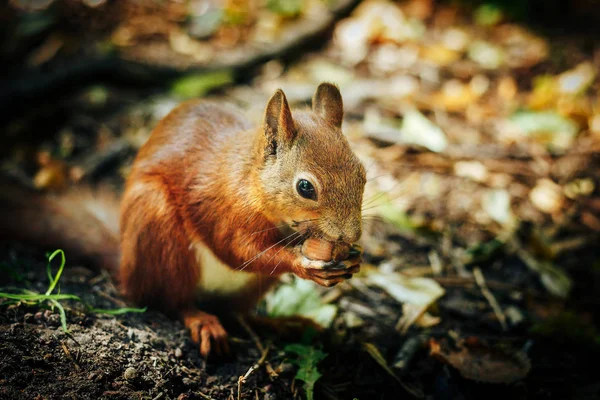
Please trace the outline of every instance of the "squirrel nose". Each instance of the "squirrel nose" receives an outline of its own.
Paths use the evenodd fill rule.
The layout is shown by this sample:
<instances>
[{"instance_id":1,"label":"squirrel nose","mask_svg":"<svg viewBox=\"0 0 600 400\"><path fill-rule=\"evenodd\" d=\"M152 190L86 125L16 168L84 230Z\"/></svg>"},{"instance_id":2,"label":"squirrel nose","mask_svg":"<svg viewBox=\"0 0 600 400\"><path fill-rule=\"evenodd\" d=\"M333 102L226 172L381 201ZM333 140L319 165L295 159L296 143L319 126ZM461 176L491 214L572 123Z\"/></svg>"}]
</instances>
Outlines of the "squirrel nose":
<instances>
[{"instance_id":1,"label":"squirrel nose","mask_svg":"<svg viewBox=\"0 0 600 400\"><path fill-rule=\"evenodd\" d=\"M349 243L353 243L359 240L361 236L362 232L361 226L360 222L350 221L345 224L341 230L341 234L339 236L338 240L344 242Z\"/></svg>"},{"instance_id":2,"label":"squirrel nose","mask_svg":"<svg viewBox=\"0 0 600 400\"><path fill-rule=\"evenodd\" d=\"M339 241L341 241L347 243L352 243L357 242L361 235L361 230L359 229L356 231L352 231L352 232L341 235L340 234Z\"/></svg>"}]
</instances>

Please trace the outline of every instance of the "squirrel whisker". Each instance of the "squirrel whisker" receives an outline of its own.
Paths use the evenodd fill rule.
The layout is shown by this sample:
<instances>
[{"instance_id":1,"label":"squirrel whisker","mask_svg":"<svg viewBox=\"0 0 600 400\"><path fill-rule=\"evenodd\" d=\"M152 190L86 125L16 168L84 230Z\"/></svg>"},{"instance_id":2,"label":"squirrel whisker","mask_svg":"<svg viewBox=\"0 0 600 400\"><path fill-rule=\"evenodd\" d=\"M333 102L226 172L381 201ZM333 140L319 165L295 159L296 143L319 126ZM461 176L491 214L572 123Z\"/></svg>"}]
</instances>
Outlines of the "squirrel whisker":
<instances>
[{"instance_id":1,"label":"squirrel whisker","mask_svg":"<svg viewBox=\"0 0 600 400\"><path fill-rule=\"evenodd\" d=\"M302 237L302 234L299 232L294 232L286 237L285 239L290 239L290 242L287 243L272 256L271 257L270 259L265 262L265 264L269 264L273 258L289 245L291 242L297 239Z\"/></svg>"},{"instance_id":2,"label":"squirrel whisker","mask_svg":"<svg viewBox=\"0 0 600 400\"><path fill-rule=\"evenodd\" d=\"M282 250L286 248L298 239L302 239L302 235L300 235L292 240L288 243L280 250L275 254L277 254ZM282 257L278 263L277 263L273 269L270 274L273 275L283 260L283 258Z\"/></svg>"},{"instance_id":3,"label":"squirrel whisker","mask_svg":"<svg viewBox=\"0 0 600 400\"><path fill-rule=\"evenodd\" d=\"M264 254L269 250L279 244L293 235L300 234L297 232L295 232L285 237L279 241L272 245L267 248L253 257L249 260L245 262L237 268L235 269L241 271L244 269L254 261L260 257Z\"/></svg>"}]
</instances>

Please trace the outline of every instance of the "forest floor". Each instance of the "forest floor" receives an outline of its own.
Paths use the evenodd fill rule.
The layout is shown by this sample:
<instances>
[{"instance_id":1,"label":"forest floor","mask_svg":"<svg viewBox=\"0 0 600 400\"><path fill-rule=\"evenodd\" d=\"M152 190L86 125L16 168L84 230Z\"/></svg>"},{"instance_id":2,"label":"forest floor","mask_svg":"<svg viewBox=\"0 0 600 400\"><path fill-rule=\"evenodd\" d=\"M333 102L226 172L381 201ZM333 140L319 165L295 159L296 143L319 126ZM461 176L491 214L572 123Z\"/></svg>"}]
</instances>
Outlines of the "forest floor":
<instances>
[{"instance_id":1,"label":"forest floor","mask_svg":"<svg viewBox=\"0 0 600 400\"><path fill-rule=\"evenodd\" d=\"M344 132L368 170L364 238L365 262L359 275L329 290L287 278L257 309L255 314L271 316L299 314L317 319L324 331L287 336L240 322L230 324L232 358L203 361L182 324L152 310L108 315L101 310L127 311L127 305L107 275L68 261L52 294L78 296L53 302L5 296L43 294L50 288L47 250L7 241L0 248L0 399L302 399L313 394L316 399L387 399L410 398L451 399L513 398L518 399L600 399L600 382L594 367L600 355L600 249L600 77L600 47L583 34L559 35L516 23L491 6L468 9L422 2L365 1L336 25L328 42L319 49L284 61L275 60L258 66L245 80L225 72L195 74L179 79L170 86L128 85L103 79L4 117L2 171L37 189L58 193L80 184L108 186L119 192L135 155L159 120L185 98L203 96L236 104L255 122L260 121L266 100L280 86L293 106L305 106L320 81L338 82L345 102ZM244 36L231 29L215 34L221 41L213 46L232 46ZM59 56L44 42L33 53L52 65ZM61 264L56 257L50 264L53 277ZM65 308L65 326L61 322L60 307ZM182 41L170 51L182 51ZM141 34L129 40L148 40Z\"/></svg>"}]
</instances>

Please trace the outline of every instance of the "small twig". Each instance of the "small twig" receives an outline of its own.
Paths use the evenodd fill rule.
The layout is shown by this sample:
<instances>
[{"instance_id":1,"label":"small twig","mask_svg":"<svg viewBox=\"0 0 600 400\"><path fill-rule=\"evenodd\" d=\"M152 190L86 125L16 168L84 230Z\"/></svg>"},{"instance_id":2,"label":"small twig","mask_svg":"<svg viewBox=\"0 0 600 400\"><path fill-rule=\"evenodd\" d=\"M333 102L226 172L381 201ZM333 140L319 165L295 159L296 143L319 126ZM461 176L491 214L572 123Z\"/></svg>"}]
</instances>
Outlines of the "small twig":
<instances>
[{"instance_id":1,"label":"small twig","mask_svg":"<svg viewBox=\"0 0 600 400\"><path fill-rule=\"evenodd\" d=\"M106 280L110 278L109 277L108 273L104 270L102 270L101 273L95 276L88 281L88 283L90 286L94 286L101 282Z\"/></svg>"},{"instance_id":2,"label":"small twig","mask_svg":"<svg viewBox=\"0 0 600 400\"><path fill-rule=\"evenodd\" d=\"M81 345L70 332L64 332L65 336L72 340L78 347L81 347Z\"/></svg>"},{"instance_id":3,"label":"small twig","mask_svg":"<svg viewBox=\"0 0 600 400\"><path fill-rule=\"evenodd\" d=\"M203 398L207 400L214 400L213 398L201 392L196 392L193 394L196 394Z\"/></svg>"},{"instance_id":4,"label":"small twig","mask_svg":"<svg viewBox=\"0 0 600 400\"><path fill-rule=\"evenodd\" d=\"M123 301L112 296L102 291L98 291L97 293L102 297L116 304L120 307L127 307L127 304Z\"/></svg>"},{"instance_id":5,"label":"small twig","mask_svg":"<svg viewBox=\"0 0 600 400\"><path fill-rule=\"evenodd\" d=\"M249 376L262 365L264 364L270 347L266 347L263 352L260 359L256 363L252 365L244 375L238 378L237 395L237 400L241 400L241 392L242 386L246 381Z\"/></svg>"},{"instance_id":6,"label":"small twig","mask_svg":"<svg viewBox=\"0 0 600 400\"><path fill-rule=\"evenodd\" d=\"M240 324L246 331L254 341L257 348L263 355L266 350L257 334L254 331L246 321L241 315L237 315L237 318ZM277 372L276 372L267 360L265 363L265 368L271 379L277 378L278 376Z\"/></svg>"},{"instance_id":7,"label":"small twig","mask_svg":"<svg viewBox=\"0 0 600 400\"><path fill-rule=\"evenodd\" d=\"M119 326L126 331L127 331L131 328L123 324L119 321L115 319L114 322L115 324Z\"/></svg>"},{"instance_id":8,"label":"small twig","mask_svg":"<svg viewBox=\"0 0 600 400\"><path fill-rule=\"evenodd\" d=\"M63 350L67 357L74 365L76 370L80 372L81 368L72 356L69 350L63 341L62 343L61 341L61 345L63 349Z\"/></svg>"},{"instance_id":9,"label":"small twig","mask_svg":"<svg viewBox=\"0 0 600 400\"><path fill-rule=\"evenodd\" d=\"M176 369L177 365L174 365L171 369L164 374L165 378L167 376Z\"/></svg>"},{"instance_id":10,"label":"small twig","mask_svg":"<svg viewBox=\"0 0 600 400\"><path fill-rule=\"evenodd\" d=\"M237 315L237 318L239 322L244 329L248 333L255 343L256 346L262 354L266 350L258 336L249 325L246 321L241 315Z\"/></svg>"},{"instance_id":11,"label":"small twig","mask_svg":"<svg viewBox=\"0 0 600 400\"><path fill-rule=\"evenodd\" d=\"M431 278L444 287L468 287L476 285L475 279L471 277L447 276L442 277L433 277ZM497 291L519 291L535 296L543 296L542 292L533 288L522 288L515 285L491 280L486 281L486 285L490 288Z\"/></svg>"},{"instance_id":12,"label":"small twig","mask_svg":"<svg viewBox=\"0 0 600 400\"><path fill-rule=\"evenodd\" d=\"M473 274L476 282L480 288L483 295L486 299L492 308L496 316L504 331L508 331L508 327L506 321L506 317L503 312L501 307L492 293L488 288L485 281L483 274L479 268L475 267L473 271Z\"/></svg>"}]
</instances>

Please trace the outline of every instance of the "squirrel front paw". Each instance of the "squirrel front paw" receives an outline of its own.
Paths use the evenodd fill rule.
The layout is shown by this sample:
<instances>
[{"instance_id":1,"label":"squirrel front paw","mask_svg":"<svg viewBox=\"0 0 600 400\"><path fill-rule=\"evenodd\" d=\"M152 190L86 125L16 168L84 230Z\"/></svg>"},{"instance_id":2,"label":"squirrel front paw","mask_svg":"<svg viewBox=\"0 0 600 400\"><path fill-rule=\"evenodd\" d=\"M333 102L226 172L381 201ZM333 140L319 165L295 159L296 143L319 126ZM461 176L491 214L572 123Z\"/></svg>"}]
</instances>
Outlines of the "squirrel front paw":
<instances>
[{"instance_id":1,"label":"squirrel front paw","mask_svg":"<svg viewBox=\"0 0 600 400\"><path fill-rule=\"evenodd\" d=\"M350 279L352 275L360 271L360 264L362 261L362 252L357 246L353 246L350 250L348 259L340 261L332 261L312 260L301 254L299 256L298 265L294 272L301 278L311 280L325 287L332 287L345 280Z\"/></svg>"}]
</instances>

